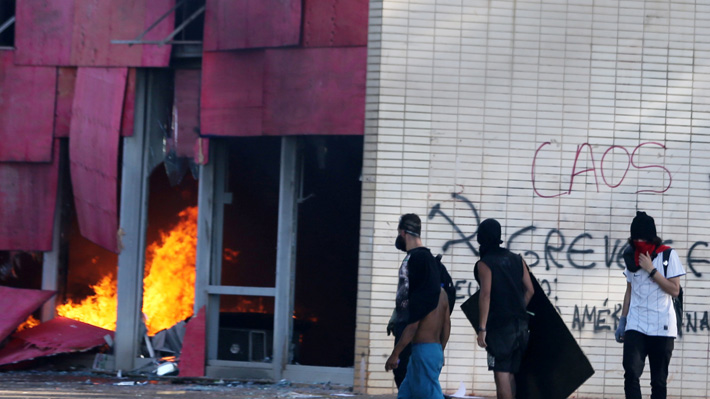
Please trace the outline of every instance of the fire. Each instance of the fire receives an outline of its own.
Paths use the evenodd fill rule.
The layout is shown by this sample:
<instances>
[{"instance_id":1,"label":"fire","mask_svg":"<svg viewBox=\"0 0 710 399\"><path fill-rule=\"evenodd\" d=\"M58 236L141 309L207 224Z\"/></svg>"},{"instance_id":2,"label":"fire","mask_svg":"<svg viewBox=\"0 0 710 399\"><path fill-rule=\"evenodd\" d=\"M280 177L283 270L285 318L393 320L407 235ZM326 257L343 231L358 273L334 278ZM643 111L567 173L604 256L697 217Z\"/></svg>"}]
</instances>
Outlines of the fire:
<instances>
[{"instance_id":1,"label":"fire","mask_svg":"<svg viewBox=\"0 0 710 399\"><path fill-rule=\"evenodd\" d=\"M56 312L58 315L76 320L99 327L111 330L115 330L116 325L117 305L116 281L112 273L105 276L96 284L91 286L96 295L88 297L77 304L70 300L66 303L57 307Z\"/></svg>"},{"instance_id":2,"label":"fire","mask_svg":"<svg viewBox=\"0 0 710 399\"><path fill-rule=\"evenodd\" d=\"M153 335L159 331L171 327L178 322L187 319L193 314L197 235L197 219L198 211L197 207L190 207L179 213L180 221L170 232L161 234L161 240L150 245L147 250L148 254L144 282L143 312L146 317L146 323L149 335Z\"/></svg>"},{"instance_id":3,"label":"fire","mask_svg":"<svg viewBox=\"0 0 710 399\"><path fill-rule=\"evenodd\" d=\"M26 321L24 322L17 328L17 332L32 328L40 324L40 323L41 322L31 315L30 315Z\"/></svg>"},{"instance_id":4,"label":"fire","mask_svg":"<svg viewBox=\"0 0 710 399\"><path fill-rule=\"evenodd\" d=\"M273 312L273 299L269 298L265 299L264 297L244 297L240 299L238 304L233 306L228 309L224 309L222 310L228 312L241 313L256 313L269 314Z\"/></svg>"},{"instance_id":5,"label":"fire","mask_svg":"<svg viewBox=\"0 0 710 399\"><path fill-rule=\"evenodd\" d=\"M197 237L197 207L189 207L179 213L180 220L174 228L166 233L161 233L161 239L151 244L146 251L146 264L144 280L143 312L149 335L153 335L159 331L171 327L178 322L188 318L193 314L196 251ZM91 286L96 294L76 303L71 301L57 307L57 314L114 331L116 326L117 302L116 281L114 275L106 275L98 284Z\"/></svg>"}]
</instances>

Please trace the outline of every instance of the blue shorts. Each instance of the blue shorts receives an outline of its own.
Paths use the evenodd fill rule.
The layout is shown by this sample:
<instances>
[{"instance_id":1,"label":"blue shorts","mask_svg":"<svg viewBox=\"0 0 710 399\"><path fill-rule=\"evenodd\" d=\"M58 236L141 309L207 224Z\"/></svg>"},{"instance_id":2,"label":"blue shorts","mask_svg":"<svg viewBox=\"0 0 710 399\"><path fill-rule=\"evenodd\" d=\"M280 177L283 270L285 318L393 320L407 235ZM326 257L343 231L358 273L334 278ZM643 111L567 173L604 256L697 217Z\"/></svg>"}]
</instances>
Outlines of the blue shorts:
<instances>
[{"instance_id":1,"label":"blue shorts","mask_svg":"<svg viewBox=\"0 0 710 399\"><path fill-rule=\"evenodd\" d=\"M443 365L444 358L441 344L437 343L414 343L412 346L412 351L407 368L407 374L399 389L397 399L443 399L443 394L439 382L439 378Z\"/></svg>"}]
</instances>

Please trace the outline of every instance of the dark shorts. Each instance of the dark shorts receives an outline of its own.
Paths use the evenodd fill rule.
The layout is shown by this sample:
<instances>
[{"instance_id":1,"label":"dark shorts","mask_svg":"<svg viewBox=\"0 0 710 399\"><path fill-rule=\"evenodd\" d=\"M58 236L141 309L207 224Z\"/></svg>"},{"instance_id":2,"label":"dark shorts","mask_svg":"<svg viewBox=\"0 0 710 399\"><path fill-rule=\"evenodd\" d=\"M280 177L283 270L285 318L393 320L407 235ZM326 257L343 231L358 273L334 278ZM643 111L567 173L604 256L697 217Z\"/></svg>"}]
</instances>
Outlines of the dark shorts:
<instances>
[{"instance_id":1,"label":"dark shorts","mask_svg":"<svg viewBox=\"0 0 710 399\"><path fill-rule=\"evenodd\" d=\"M489 331L486 338L488 357L488 369L493 371L502 372L517 373L520 367L523 355L527 347L529 336L528 326L527 321L514 321L499 329Z\"/></svg>"},{"instance_id":2,"label":"dark shorts","mask_svg":"<svg viewBox=\"0 0 710 399\"><path fill-rule=\"evenodd\" d=\"M487 353L488 370L491 370L495 372L508 372L514 374L518 372L521 364L522 358L524 351L519 349L514 351L508 356L503 358L497 357L499 358L494 357L491 353Z\"/></svg>"}]
</instances>

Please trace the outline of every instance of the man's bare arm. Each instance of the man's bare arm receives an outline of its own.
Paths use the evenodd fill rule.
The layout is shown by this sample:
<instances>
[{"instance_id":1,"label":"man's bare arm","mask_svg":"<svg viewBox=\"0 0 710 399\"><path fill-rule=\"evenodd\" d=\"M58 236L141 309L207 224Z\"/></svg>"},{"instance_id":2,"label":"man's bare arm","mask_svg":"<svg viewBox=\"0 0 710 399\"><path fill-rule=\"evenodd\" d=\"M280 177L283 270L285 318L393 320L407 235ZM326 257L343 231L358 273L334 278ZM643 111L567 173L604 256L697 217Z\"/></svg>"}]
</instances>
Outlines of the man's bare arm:
<instances>
[{"instance_id":1,"label":"man's bare arm","mask_svg":"<svg viewBox=\"0 0 710 399\"><path fill-rule=\"evenodd\" d=\"M528 267L523 259L523 285L525 290L524 295L525 301L525 305L527 306L534 294L534 288L531 279Z\"/></svg>"},{"instance_id":2,"label":"man's bare arm","mask_svg":"<svg viewBox=\"0 0 710 399\"><path fill-rule=\"evenodd\" d=\"M478 262L478 273L481 285L479 301L479 325L481 330L478 335L478 345L483 348L487 347L485 340L486 332L485 330L490 307L490 301L492 277L492 273L489 267L483 262Z\"/></svg>"},{"instance_id":3,"label":"man's bare arm","mask_svg":"<svg viewBox=\"0 0 710 399\"><path fill-rule=\"evenodd\" d=\"M397 344L394 348L391 354L385 365L385 370L388 371L397 368L399 361L399 356L406 346L411 342L415 335L419 326L419 321L417 321L408 325L404 330L400 339Z\"/></svg>"}]
</instances>

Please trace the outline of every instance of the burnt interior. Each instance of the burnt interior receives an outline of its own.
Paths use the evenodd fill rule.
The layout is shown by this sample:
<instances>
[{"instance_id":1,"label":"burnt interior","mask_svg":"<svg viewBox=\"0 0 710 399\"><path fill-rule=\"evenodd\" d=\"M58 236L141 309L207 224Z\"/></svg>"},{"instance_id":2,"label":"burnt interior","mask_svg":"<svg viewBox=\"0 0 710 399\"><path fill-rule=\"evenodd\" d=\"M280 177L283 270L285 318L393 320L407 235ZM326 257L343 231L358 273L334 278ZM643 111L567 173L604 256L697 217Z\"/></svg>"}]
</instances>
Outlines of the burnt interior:
<instances>
[{"instance_id":1,"label":"burnt interior","mask_svg":"<svg viewBox=\"0 0 710 399\"><path fill-rule=\"evenodd\" d=\"M295 295L290 361L297 364L339 367L351 367L354 363L353 347L354 343L359 235L360 191L360 173L362 161L362 137L300 137L302 185L298 208ZM228 151L227 192L231 194L231 201L224 209L223 265L220 285L275 287L281 140L280 136L227 139ZM220 341L218 345L218 358L226 360L268 361L271 352L273 325L273 298L222 295L220 299ZM265 358L253 357L254 348L266 345ZM245 346L251 348L251 355L245 350Z\"/></svg>"},{"instance_id":2,"label":"burnt interior","mask_svg":"<svg viewBox=\"0 0 710 399\"><path fill-rule=\"evenodd\" d=\"M353 367L355 328L362 149L362 137L329 137L299 137L302 183L298 207L295 290L290 362L296 364L338 367ZM281 145L281 137L258 137L254 138L236 138L215 142L228 147L228 164L225 191L231 194L231 200L224 208L223 263L221 279L211 284L258 287L275 287ZM269 361L272 354L274 297L220 295L218 358L228 360ZM64 201L69 215L63 235L66 239L66 268L59 274L66 277L61 284L60 302L67 299L78 302L94 293L91 287L107 275L116 276L118 256L81 236L71 194L71 187L67 187ZM162 163L150 176L146 246L160 239L160 233L178 223L180 210L197 205L198 183L191 173L186 173L178 185L172 185ZM0 251L0 265L19 262L22 275L1 284L26 288L41 288L41 257L28 253L12 253Z\"/></svg>"}]
</instances>

